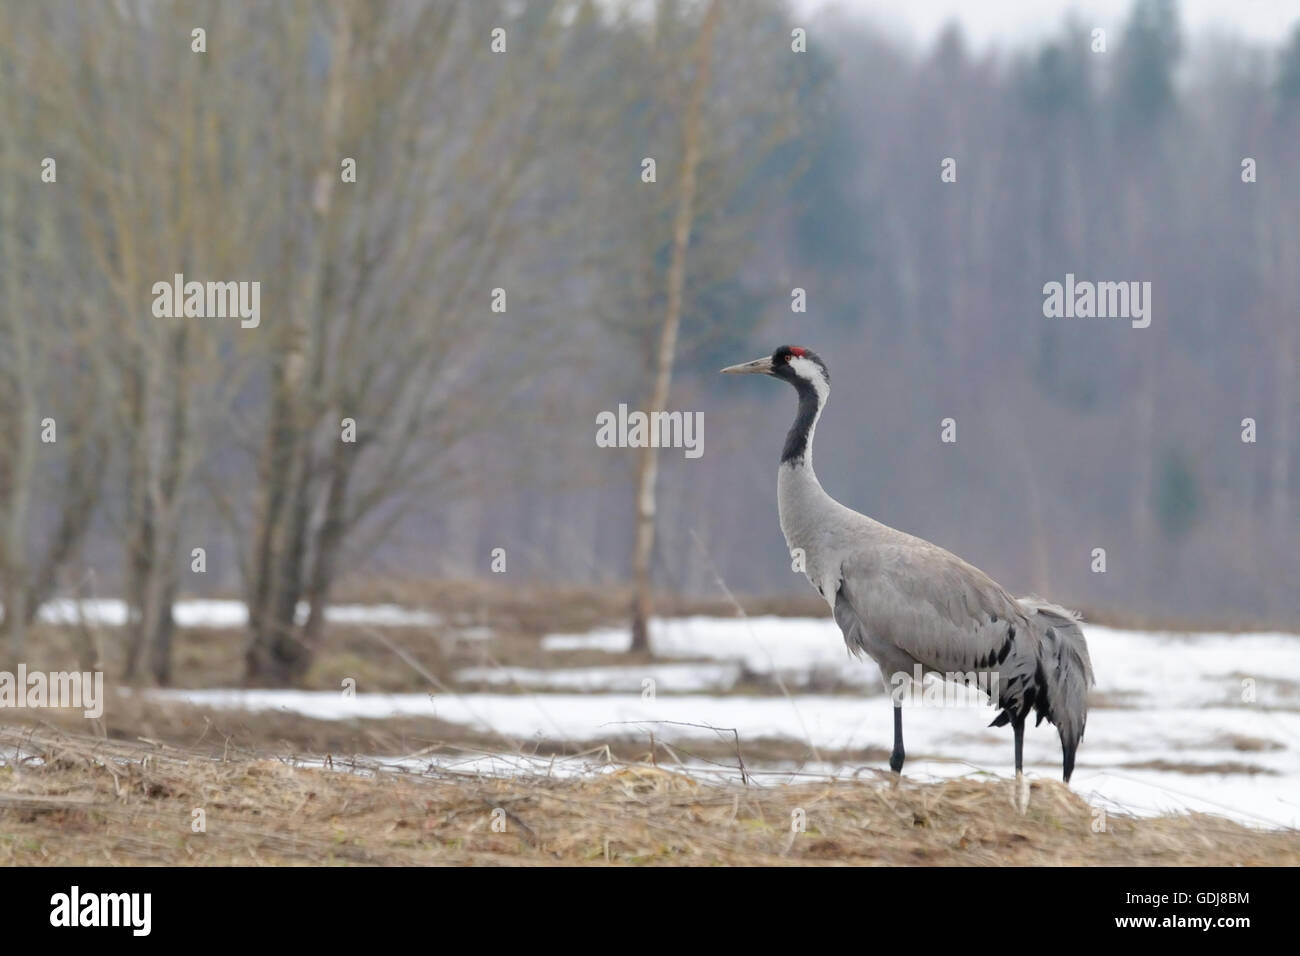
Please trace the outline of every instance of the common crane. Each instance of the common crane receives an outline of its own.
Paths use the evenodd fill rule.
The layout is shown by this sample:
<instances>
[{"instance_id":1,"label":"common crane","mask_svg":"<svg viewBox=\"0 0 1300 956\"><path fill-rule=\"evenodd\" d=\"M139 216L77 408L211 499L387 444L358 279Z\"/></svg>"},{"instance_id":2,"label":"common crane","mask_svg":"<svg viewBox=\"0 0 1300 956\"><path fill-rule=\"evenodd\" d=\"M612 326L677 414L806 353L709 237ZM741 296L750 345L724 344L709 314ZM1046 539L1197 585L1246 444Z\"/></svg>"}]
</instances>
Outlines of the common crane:
<instances>
[{"instance_id":1,"label":"common crane","mask_svg":"<svg viewBox=\"0 0 1300 956\"><path fill-rule=\"evenodd\" d=\"M806 574L830 607L851 653L870 656L879 666L887 684L909 681L919 665L920 674L956 675L983 674L1001 712L990 726L1012 724L1018 804L1023 813L1027 800L1022 764L1024 724L1031 711L1057 726L1062 746L1064 781L1070 779L1087 715L1087 689L1093 682L1091 662L1077 614L1036 598L1015 598L985 574L943 548L880 523L837 502L824 491L813 470L811 457L814 432L829 395L829 373L823 360L809 349L783 345L770 356L722 369L724 373L769 375L790 383L798 392L798 411L784 445L778 475L779 520L788 548L801 550ZM904 763L901 701L894 696L894 740L889 767L898 776Z\"/></svg>"}]
</instances>

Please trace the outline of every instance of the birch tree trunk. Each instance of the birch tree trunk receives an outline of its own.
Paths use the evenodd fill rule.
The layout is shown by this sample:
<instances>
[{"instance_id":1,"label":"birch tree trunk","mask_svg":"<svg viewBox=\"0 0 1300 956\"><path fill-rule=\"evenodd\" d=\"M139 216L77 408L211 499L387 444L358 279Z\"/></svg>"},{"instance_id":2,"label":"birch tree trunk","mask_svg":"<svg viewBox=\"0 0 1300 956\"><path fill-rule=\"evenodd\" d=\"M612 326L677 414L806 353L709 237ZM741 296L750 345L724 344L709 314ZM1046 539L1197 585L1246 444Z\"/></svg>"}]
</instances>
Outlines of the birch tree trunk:
<instances>
[{"instance_id":1,"label":"birch tree trunk","mask_svg":"<svg viewBox=\"0 0 1300 956\"><path fill-rule=\"evenodd\" d=\"M687 253L693 221L697 171L700 157L700 123L704 94L709 84L713 33L720 9L718 0L712 0L704 18L693 55L695 70L684 120L683 149L677 206L673 228L671 258L667 278L667 305L661 332L655 376L648 409L648 413L665 410L668 399L682 308ZM634 559L635 594L633 600L631 653L649 650L647 623L652 607L652 560L655 536L657 449L642 448L638 471L637 517Z\"/></svg>"},{"instance_id":2,"label":"birch tree trunk","mask_svg":"<svg viewBox=\"0 0 1300 956\"><path fill-rule=\"evenodd\" d=\"M327 308L325 288L325 262L335 177L332 165L342 133L348 79L354 53L352 11L337 7L334 12L330 70L322 120L323 146L313 191L311 236L301 287L289 310L289 324L283 357L276 366L272 420L267 432L263 469L266 487L259 526L254 588L250 608L250 638L245 651L246 677L256 682L283 684L300 677L307 663L294 622L302 589L309 502L311 436L308 429L316 421L311 406L319 392L303 388L304 378L317 384L323 358L324 343L312 341L313 319ZM299 23L295 41L306 42Z\"/></svg>"}]
</instances>

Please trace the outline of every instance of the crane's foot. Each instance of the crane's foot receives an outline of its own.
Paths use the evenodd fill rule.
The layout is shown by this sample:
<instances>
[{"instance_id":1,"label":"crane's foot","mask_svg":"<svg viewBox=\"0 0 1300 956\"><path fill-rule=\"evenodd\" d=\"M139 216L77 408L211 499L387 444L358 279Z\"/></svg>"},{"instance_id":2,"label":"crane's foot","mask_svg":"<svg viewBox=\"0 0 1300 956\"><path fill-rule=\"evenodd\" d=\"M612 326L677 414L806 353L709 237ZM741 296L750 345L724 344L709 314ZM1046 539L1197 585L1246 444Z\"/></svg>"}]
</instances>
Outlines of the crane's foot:
<instances>
[{"instance_id":1,"label":"crane's foot","mask_svg":"<svg viewBox=\"0 0 1300 956\"><path fill-rule=\"evenodd\" d=\"M1024 776L1022 772L1018 772L1015 779L1012 797L1012 803L1019 815L1024 816L1027 812L1029 803L1030 789L1028 781Z\"/></svg>"}]
</instances>

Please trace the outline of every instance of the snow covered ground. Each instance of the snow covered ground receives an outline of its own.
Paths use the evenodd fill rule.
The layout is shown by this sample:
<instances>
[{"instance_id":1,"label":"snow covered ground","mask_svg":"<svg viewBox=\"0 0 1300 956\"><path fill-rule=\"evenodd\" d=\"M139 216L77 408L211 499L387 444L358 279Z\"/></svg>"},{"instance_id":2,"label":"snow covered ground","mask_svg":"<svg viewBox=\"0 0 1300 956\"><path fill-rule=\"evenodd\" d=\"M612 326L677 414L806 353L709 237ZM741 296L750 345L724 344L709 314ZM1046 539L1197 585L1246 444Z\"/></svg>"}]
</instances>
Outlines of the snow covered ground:
<instances>
[{"instance_id":1,"label":"snow covered ground","mask_svg":"<svg viewBox=\"0 0 1300 956\"><path fill-rule=\"evenodd\" d=\"M58 599L43 605L37 615L42 622L53 624L74 624L82 622L113 627L125 626L127 614L125 602L119 599L102 599L82 600ZM327 606L325 617L328 622L380 626L407 627L436 626L441 618L429 612L407 609L394 604L354 605ZM192 599L177 602L174 606L174 616L179 627L240 628L248 624L247 606L241 601ZM305 622L308 611L307 603L299 603L295 613L299 623Z\"/></svg>"},{"instance_id":2,"label":"snow covered ground","mask_svg":"<svg viewBox=\"0 0 1300 956\"><path fill-rule=\"evenodd\" d=\"M621 666L557 668L551 669L512 667L478 667L461 669L455 674L459 683L481 683L513 689L528 689L552 691L613 692L644 692L650 689L676 693L730 690L738 681L742 668L737 662L708 663L653 664L634 667Z\"/></svg>"},{"instance_id":3,"label":"snow covered ground","mask_svg":"<svg viewBox=\"0 0 1300 956\"><path fill-rule=\"evenodd\" d=\"M761 782L821 775L846 775L879 762L832 763L819 753L890 747L893 721L875 664L849 658L837 629L830 620L778 618L726 619L692 618L652 621L651 640L658 658L704 658L705 663L610 664L587 668L476 668L456 675L463 681L481 681L525 693L382 694L257 690L166 691L157 696L219 708L282 709L321 719L423 715L497 733L523 748L539 740L592 742L622 737L676 741L688 753L690 740L717 734L682 722L737 730L742 745L765 737L804 741L815 756L804 766L753 764ZM1195 635L1135 632L1088 625L1086 631L1099 683L1072 785L1096 804L1146 813L1203 810L1259 825L1300 826L1300 637L1285 634ZM1008 776L1013 762L1010 732L986 727L994 712L984 704L957 706L909 706L905 716L908 776L939 779L972 772ZM863 694L726 695L743 669L758 675L775 674L797 687L808 683L811 673L831 674L862 688ZM505 756L424 759L425 763L519 773L520 763L549 772L587 772L591 761ZM1054 730L1045 724L1026 733L1026 771L1045 777L1059 777L1060 747ZM545 649L623 650L628 640L625 630L545 637Z\"/></svg>"}]
</instances>

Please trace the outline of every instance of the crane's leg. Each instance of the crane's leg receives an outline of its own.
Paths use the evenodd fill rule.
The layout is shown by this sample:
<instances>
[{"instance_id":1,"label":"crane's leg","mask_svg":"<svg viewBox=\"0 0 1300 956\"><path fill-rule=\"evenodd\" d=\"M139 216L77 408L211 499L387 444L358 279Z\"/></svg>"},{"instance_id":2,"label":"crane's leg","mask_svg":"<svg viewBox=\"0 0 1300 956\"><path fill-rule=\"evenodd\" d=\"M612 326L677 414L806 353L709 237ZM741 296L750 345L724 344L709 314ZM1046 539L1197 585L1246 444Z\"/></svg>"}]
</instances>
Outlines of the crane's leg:
<instances>
[{"instance_id":1,"label":"crane's leg","mask_svg":"<svg viewBox=\"0 0 1300 956\"><path fill-rule=\"evenodd\" d=\"M1063 743L1063 781L1068 784L1074 767L1075 759L1075 753L1077 746L1077 740L1071 745L1067 746Z\"/></svg>"},{"instance_id":2,"label":"crane's leg","mask_svg":"<svg viewBox=\"0 0 1300 956\"><path fill-rule=\"evenodd\" d=\"M1029 788L1023 774L1023 752L1024 718L1012 719L1012 724L1014 736L1014 746L1016 778L1014 800L1014 804L1021 815L1026 813L1028 805Z\"/></svg>"},{"instance_id":3,"label":"crane's leg","mask_svg":"<svg viewBox=\"0 0 1300 956\"><path fill-rule=\"evenodd\" d=\"M905 755L902 732L902 708L900 703L894 702L894 741L890 761L890 766L895 775L895 786L904 763Z\"/></svg>"}]
</instances>

